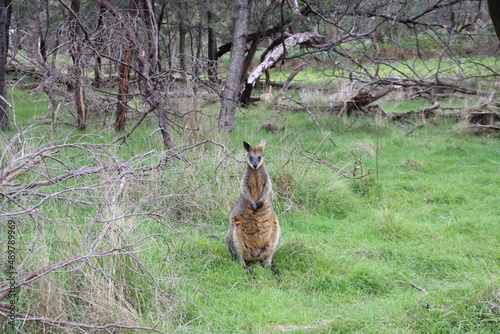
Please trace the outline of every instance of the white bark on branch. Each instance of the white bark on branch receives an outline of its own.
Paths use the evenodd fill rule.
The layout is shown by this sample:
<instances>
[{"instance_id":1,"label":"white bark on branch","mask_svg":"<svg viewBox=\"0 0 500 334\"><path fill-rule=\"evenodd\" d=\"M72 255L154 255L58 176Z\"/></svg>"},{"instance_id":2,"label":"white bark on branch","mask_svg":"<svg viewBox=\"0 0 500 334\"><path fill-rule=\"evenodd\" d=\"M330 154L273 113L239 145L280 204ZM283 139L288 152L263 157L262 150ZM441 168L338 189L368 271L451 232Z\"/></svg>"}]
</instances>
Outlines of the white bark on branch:
<instances>
[{"instance_id":1,"label":"white bark on branch","mask_svg":"<svg viewBox=\"0 0 500 334\"><path fill-rule=\"evenodd\" d=\"M254 84L257 79L261 76L263 72L270 68L273 65L288 51L296 45L300 45L306 43L313 46L316 45L323 45L326 39L325 37L314 32L306 32L304 33L300 33L294 34L285 39L284 42L277 46L265 59L261 64L256 67L247 80L247 84Z\"/></svg>"}]
</instances>

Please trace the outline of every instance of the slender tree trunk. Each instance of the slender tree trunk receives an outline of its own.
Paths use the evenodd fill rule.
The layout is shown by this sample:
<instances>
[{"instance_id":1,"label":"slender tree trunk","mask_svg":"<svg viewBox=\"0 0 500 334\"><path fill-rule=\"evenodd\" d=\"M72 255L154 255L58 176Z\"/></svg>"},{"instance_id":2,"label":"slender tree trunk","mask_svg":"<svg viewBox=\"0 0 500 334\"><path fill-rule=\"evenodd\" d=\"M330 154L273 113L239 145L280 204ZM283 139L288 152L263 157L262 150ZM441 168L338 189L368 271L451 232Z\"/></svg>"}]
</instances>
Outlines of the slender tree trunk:
<instances>
[{"instance_id":1,"label":"slender tree trunk","mask_svg":"<svg viewBox=\"0 0 500 334\"><path fill-rule=\"evenodd\" d=\"M500 1L498 0L488 0L488 4L490 16L494 26L497 36L500 42Z\"/></svg>"},{"instance_id":2,"label":"slender tree trunk","mask_svg":"<svg viewBox=\"0 0 500 334\"><path fill-rule=\"evenodd\" d=\"M99 46L99 48L96 52L95 59L96 57L96 63L94 66L94 84L96 88L100 88L101 84L102 59L100 52L100 48L103 44L102 31L104 11L105 9L99 4L98 18L97 22L96 33L95 44Z\"/></svg>"},{"instance_id":3,"label":"slender tree trunk","mask_svg":"<svg viewBox=\"0 0 500 334\"><path fill-rule=\"evenodd\" d=\"M252 0L235 0L235 12L232 47L225 86L222 95L222 102L218 122L218 127L220 131L231 132L234 127L235 110L238 105L237 94L243 68L243 64L246 45L246 37L252 2Z\"/></svg>"},{"instance_id":4,"label":"slender tree trunk","mask_svg":"<svg viewBox=\"0 0 500 334\"><path fill-rule=\"evenodd\" d=\"M9 119L8 112L8 106L6 90L6 72L7 56L9 44L9 31L12 11L11 4L11 0L0 0L0 73L0 132L8 130Z\"/></svg>"},{"instance_id":5,"label":"slender tree trunk","mask_svg":"<svg viewBox=\"0 0 500 334\"><path fill-rule=\"evenodd\" d=\"M181 72L182 79L186 79L186 72L185 55L186 49L185 51L186 38L187 30L181 16L178 18L180 19L179 26L179 68Z\"/></svg>"},{"instance_id":6,"label":"slender tree trunk","mask_svg":"<svg viewBox=\"0 0 500 334\"><path fill-rule=\"evenodd\" d=\"M70 31L72 43L70 48L70 52L73 60L74 68L75 92L75 99L77 110L77 115L78 129L83 131L86 127L86 101L84 87L84 74L82 58L82 51L81 42L79 39L79 28L77 21L77 17L80 7L80 0L71 0L70 23Z\"/></svg>"},{"instance_id":7,"label":"slender tree trunk","mask_svg":"<svg viewBox=\"0 0 500 334\"><path fill-rule=\"evenodd\" d=\"M209 7L210 5L208 1L206 1L207 11L207 22L208 30L207 28L208 40L208 70L209 80L212 82L217 82L218 78L218 66L217 49L216 32L213 26L213 14Z\"/></svg>"},{"instance_id":8,"label":"slender tree trunk","mask_svg":"<svg viewBox=\"0 0 500 334\"><path fill-rule=\"evenodd\" d=\"M149 1L143 1L143 8L145 15L145 24L147 28L149 42L148 45L148 54L149 60L151 64L151 74L157 72L158 68L158 50L157 46L159 42L158 25L156 21L153 4Z\"/></svg>"},{"instance_id":9,"label":"slender tree trunk","mask_svg":"<svg viewBox=\"0 0 500 334\"><path fill-rule=\"evenodd\" d=\"M164 104L159 92L156 90L155 83L150 74L151 64L143 45L139 38L130 25L125 24L125 29L127 29L131 37L131 41L137 53L137 58L141 72L141 79L142 77L140 88L145 101L147 103L158 112L159 127L164 143L169 149L172 155L176 156L175 148L168 130L168 122L165 109ZM120 21L126 21L121 13L112 5L106 0L98 0L99 3L108 10Z\"/></svg>"},{"instance_id":10,"label":"slender tree trunk","mask_svg":"<svg viewBox=\"0 0 500 334\"><path fill-rule=\"evenodd\" d=\"M132 51L133 45L132 38L136 31L136 22L138 14L138 0L130 0L129 9L130 20L126 24L130 23L132 25L126 31L127 44L122 59L120 74L120 83L117 108L116 112L115 129L117 131L121 131L125 129L127 105L129 97L129 84L130 66L132 59Z\"/></svg>"},{"instance_id":11,"label":"slender tree trunk","mask_svg":"<svg viewBox=\"0 0 500 334\"><path fill-rule=\"evenodd\" d=\"M23 44L23 48L26 52L28 57L36 61L41 63L42 59L41 54L41 28L40 15L41 11L40 0L32 0L29 8L24 10L28 11L29 15L27 15L27 23L25 29L27 33L26 39Z\"/></svg>"},{"instance_id":12,"label":"slender tree trunk","mask_svg":"<svg viewBox=\"0 0 500 334\"><path fill-rule=\"evenodd\" d=\"M247 73L251 65L253 59L257 50L257 48L259 41L260 40L256 39L254 40L253 40L248 51L244 61L242 72L240 80L240 84L244 83L248 74L249 73Z\"/></svg>"}]
</instances>

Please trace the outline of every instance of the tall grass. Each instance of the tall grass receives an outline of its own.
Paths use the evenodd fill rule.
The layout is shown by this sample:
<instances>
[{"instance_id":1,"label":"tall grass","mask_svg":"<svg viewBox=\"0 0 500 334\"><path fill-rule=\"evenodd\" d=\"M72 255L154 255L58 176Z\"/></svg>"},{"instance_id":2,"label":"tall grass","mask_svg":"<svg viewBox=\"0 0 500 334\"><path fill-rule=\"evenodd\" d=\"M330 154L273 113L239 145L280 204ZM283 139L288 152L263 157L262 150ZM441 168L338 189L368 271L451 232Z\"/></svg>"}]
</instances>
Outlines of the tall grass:
<instances>
[{"instance_id":1,"label":"tall grass","mask_svg":"<svg viewBox=\"0 0 500 334\"><path fill-rule=\"evenodd\" d=\"M6 235L6 219L16 219L19 246L17 268L20 277L55 263L80 256L101 254L52 271L19 288L16 298L18 310L42 319L15 322L18 331L27 333L48 332L103 332L98 326L114 323L116 332L135 332L132 327L148 327L167 332L268 333L272 332L323 333L495 333L500 325L500 269L498 211L500 184L498 138L471 134L462 126L441 118L412 132L388 121L356 117L340 119L328 114L285 113L280 118L281 130L273 134L260 127L273 111L253 106L238 113L235 131L230 137L217 133L214 116L201 119L202 137L224 145L208 143L183 151L184 160L165 160L166 152L157 136L150 136L156 123L147 121L124 146L106 145L115 135L111 130L100 131L99 136L72 132L61 127L48 137L49 125L11 133L0 141L2 171L53 145L53 153L0 191L16 195L2 198L0 235ZM274 201L282 227L282 242L274 260L281 274L279 278L258 264L250 264L254 274L250 276L230 255L221 241L209 236L224 237L229 213L238 196L243 158L242 139L255 143L266 137L266 163L274 184ZM86 167L121 166L94 174L83 174L27 193L22 186ZM361 162L366 178L346 179L327 164L349 171ZM180 135L176 139L178 143L190 141Z\"/></svg>"}]
</instances>

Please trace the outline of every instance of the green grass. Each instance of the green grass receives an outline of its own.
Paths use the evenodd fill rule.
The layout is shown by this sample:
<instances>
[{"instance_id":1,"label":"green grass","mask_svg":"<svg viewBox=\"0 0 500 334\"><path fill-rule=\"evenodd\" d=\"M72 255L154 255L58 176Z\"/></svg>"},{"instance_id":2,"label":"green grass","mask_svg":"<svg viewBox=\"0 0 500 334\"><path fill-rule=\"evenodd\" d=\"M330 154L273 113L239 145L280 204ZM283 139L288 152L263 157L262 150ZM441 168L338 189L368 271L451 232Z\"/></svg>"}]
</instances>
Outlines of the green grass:
<instances>
[{"instance_id":1,"label":"green grass","mask_svg":"<svg viewBox=\"0 0 500 334\"><path fill-rule=\"evenodd\" d=\"M500 196L500 148L498 137L470 134L464 125L441 118L413 131L387 121L355 117L340 119L328 114L315 114L319 128L308 113L284 113L279 121L283 129L273 135L260 127L273 112L253 105L237 114L237 125L230 137L216 133L214 117L203 117L201 137L224 143L229 153L214 145L202 145L186 152L187 161L169 161L161 168L143 172L161 163L166 151L157 135L149 136L156 126L154 119L143 124L123 147L63 148L58 154L15 181L23 184L42 179L48 173L126 161L139 153L153 152L139 161L132 161L118 203L111 201L119 188L121 174L112 172L72 179L38 191L48 193L76 189L63 197L50 199L31 213L16 216L19 232L18 269L22 274L90 251L98 253L118 244L135 243L134 253L96 258L83 265L52 272L18 291L17 307L39 316L67 321L104 324L130 319L128 324L155 326L160 330L193 333L269 333L286 331L296 333L496 333L500 325L500 233L498 207ZM266 162L274 184L275 202L282 229L282 241L274 261L281 274L279 279L258 264L251 264L253 275L248 274L213 235L224 238L228 215L237 198L243 158L242 139L254 144L266 137ZM29 114L38 116L46 110L43 103L27 109L26 94L20 92L16 116L21 129L36 123L14 147L1 140L2 170L15 158L54 144L109 142L116 134L93 123L83 135L61 125L54 131ZM358 160L369 175L360 179L346 179L327 166L310 160L311 153L333 165L349 171ZM19 193L15 203L3 199L1 214L37 203L43 194L28 196ZM25 333L42 332L41 325L31 322L16 324ZM174 136L178 144L188 141L185 137ZM427 108L416 103L406 108ZM105 219L127 215L109 223ZM3 219L0 233L6 235ZM16 128L6 135L15 136Z\"/></svg>"}]
</instances>

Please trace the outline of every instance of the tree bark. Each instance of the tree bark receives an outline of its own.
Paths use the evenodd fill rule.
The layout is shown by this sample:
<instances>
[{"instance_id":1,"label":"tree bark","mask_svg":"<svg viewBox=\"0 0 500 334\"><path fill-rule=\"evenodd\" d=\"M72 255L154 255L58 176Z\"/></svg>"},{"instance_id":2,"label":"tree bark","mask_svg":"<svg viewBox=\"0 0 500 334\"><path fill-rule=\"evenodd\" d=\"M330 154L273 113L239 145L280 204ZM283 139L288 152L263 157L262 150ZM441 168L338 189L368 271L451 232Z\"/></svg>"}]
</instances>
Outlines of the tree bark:
<instances>
[{"instance_id":1,"label":"tree bark","mask_svg":"<svg viewBox=\"0 0 500 334\"><path fill-rule=\"evenodd\" d=\"M95 44L99 46L99 49L104 44L102 35L103 31L103 24L104 8L100 4L98 5L99 9L97 15L98 15L97 20L96 31ZM96 59L96 63L94 66L94 85L96 88L100 88L101 84L102 58L100 54L100 50L96 50L96 54L95 55Z\"/></svg>"},{"instance_id":2,"label":"tree bark","mask_svg":"<svg viewBox=\"0 0 500 334\"><path fill-rule=\"evenodd\" d=\"M181 7L178 18L179 20L179 67L181 72L181 76L185 82L186 78L186 39L187 29L186 25L183 20L184 20L183 16L184 12L183 8L184 6L184 2L180 2Z\"/></svg>"},{"instance_id":3,"label":"tree bark","mask_svg":"<svg viewBox=\"0 0 500 334\"><path fill-rule=\"evenodd\" d=\"M143 8L145 15L145 24L147 28L148 36L149 40L148 45L148 55L151 66L150 70L151 74L157 72L158 68L159 57L158 48L157 46L159 42L159 34L158 25L155 17L154 6L151 1L143 1Z\"/></svg>"},{"instance_id":4,"label":"tree bark","mask_svg":"<svg viewBox=\"0 0 500 334\"><path fill-rule=\"evenodd\" d=\"M280 43L274 43L271 47L276 46L254 70L250 75L246 81L245 88L240 97L240 102L247 105L254 85L257 79L268 69L284 56L284 54L294 46L298 44L307 44L312 46L319 45L323 45L326 40L324 36L311 32L307 32L303 33L292 34Z\"/></svg>"},{"instance_id":5,"label":"tree bark","mask_svg":"<svg viewBox=\"0 0 500 334\"><path fill-rule=\"evenodd\" d=\"M137 29L136 26L136 22L138 14L138 7L137 0L130 0L129 6L130 12L130 28L126 29L126 34L127 42L123 56L120 73L120 82L117 108L116 112L115 129L116 131L120 131L124 130L126 119L126 115L128 99L129 87L128 83L130 72L130 66L132 59L132 50L133 46L132 39Z\"/></svg>"},{"instance_id":6,"label":"tree bark","mask_svg":"<svg viewBox=\"0 0 500 334\"><path fill-rule=\"evenodd\" d=\"M222 96L222 102L219 116L218 125L219 131L231 132L234 127L235 110L238 104L237 98L238 88L240 81L242 70L246 45L246 37L252 2L252 0L235 0L235 12L232 49L228 68L228 72L224 89Z\"/></svg>"},{"instance_id":7,"label":"tree bark","mask_svg":"<svg viewBox=\"0 0 500 334\"><path fill-rule=\"evenodd\" d=\"M270 28L264 31L259 31L246 35L246 41L248 42L260 39L267 36L268 37L272 36L276 34L284 31L286 26L287 26L293 21L290 19L281 22L279 25ZM217 57L218 59L223 55L228 52L232 50L232 42L227 42L229 43L224 44L218 48ZM312 12L310 7L307 5L299 12L294 9L295 13L299 14L299 18L303 21L305 16L306 17ZM294 7L289 4L287 0L285 0L291 8Z\"/></svg>"},{"instance_id":8,"label":"tree bark","mask_svg":"<svg viewBox=\"0 0 500 334\"><path fill-rule=\"evenodd\" d=\"M8 112L8 106L6 90L6 71L7 57L9 45L9 31L12 13L11 0L0 0L0 73L0 132L8 130L9 119Z\"/></svg>"},{"instance_id":9,"label":"tree bark","mask_svg":"<svg viewBox=\"0 0 500 334\"><path fill-rule=\"evenodd\" d=\"M208 40L208 74L210 82L217 82L218 76L218 64L217 49L216 32L213 26L213 15L212 11L208 8L209 4L207 0L207 22L208 30L207 28Z\"/></svg>"},{"instance_id":10,"label":"tree bark","mask_svg":"<svg viewBox=\"0 0 500 334\"><path fill-rule=\"evenodd\" d=\"M488 3L489 13L495 29L497 36L500 42L500 1L498 0L488 0Z\"/></svg>"},{"instance_id":11,"label":"tree bark","mask_svg":"<svg viewBox=\"0 0 500 334\"><path fill-rule=\"evenodd\" d=\"M71 43L70 52L73 60L74 68L75 92L75 99L77 111L77 126L79 130L84 130L86 127L86 101L84 87L84 74L82 56L82 49L81 42L79 39L79 28L77 15L78 15L80 7L80 0L71 0L71 10L69 15L70 19L70 27Z\"/></svg>"}]
</instances>

